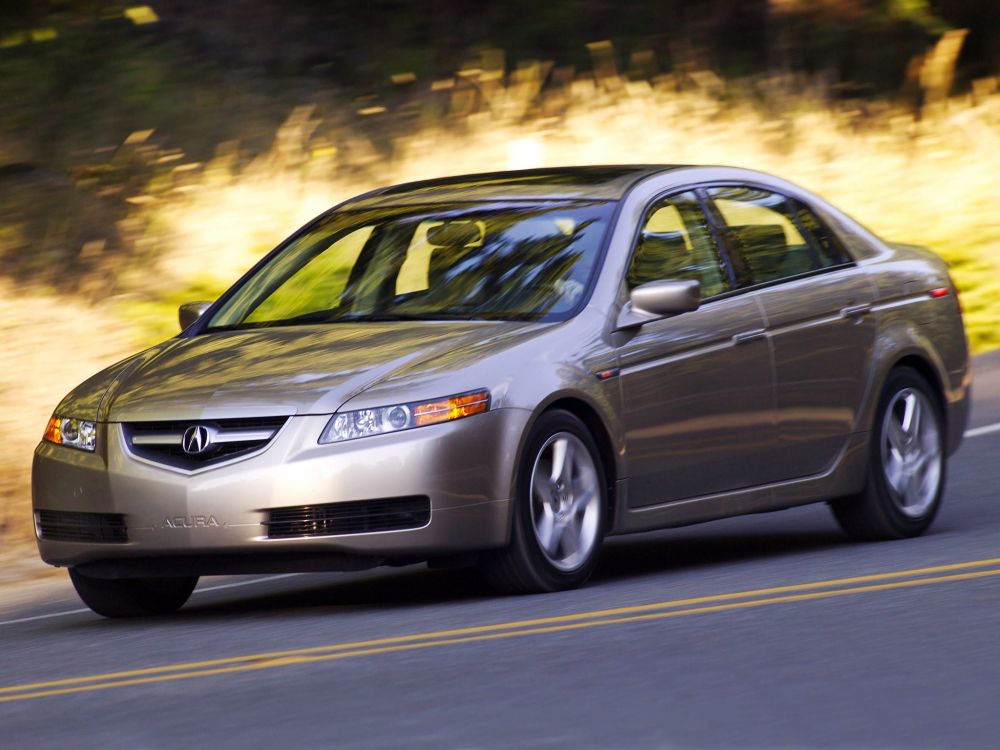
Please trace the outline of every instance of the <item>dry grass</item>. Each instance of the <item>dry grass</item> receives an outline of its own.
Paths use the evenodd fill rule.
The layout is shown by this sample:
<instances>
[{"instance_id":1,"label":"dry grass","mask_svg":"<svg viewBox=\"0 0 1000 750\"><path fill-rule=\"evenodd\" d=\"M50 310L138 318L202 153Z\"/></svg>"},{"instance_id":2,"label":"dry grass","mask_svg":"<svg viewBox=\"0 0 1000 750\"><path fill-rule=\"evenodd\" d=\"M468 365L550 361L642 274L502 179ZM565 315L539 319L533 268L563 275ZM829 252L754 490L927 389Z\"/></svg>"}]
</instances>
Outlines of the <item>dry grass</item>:
<instances>
[{"instance_id":1,"label":"dry grass","mask_svg":"<svg viewBox=\"0 0 1000 750\"><path fill-rule=\"evenodd\" d=\"M0 474L0 526L6 546L31 540L28 485L31 450L50 412L67 388L141 344L169 335L175 330L175 303L187 295L201 297L219 292L258 256L322 208L373 185L454 173L550 165L651 162L728 164L773 171L823 195L886 238L929 245L950 261L962 293L970 339L976 351L1000 345L1000 227L993 204L1000 174L1000 99L993 81L980 84L977 97L941 102L920 121L883 105L867 113L826 106L818 97L735 97L710 75L683 90L672 77L652 83L605 79L579 82L539 97L538 79L528 71L506 86L493 86L474 113L463 112L458 91L451 120L396 140L391 158L379 159L360 131L343 134L349 150L319 141L308 110L297 110L278 134L273 152L235 173L228 158L183 171L183 179L160 181L136 205L136 216L147 229L140 241L155 251L159 266L119 285L129 292L90 308L43 291L0 287L0 333L3 361L0 370L0 402L16 437Z\"/></svg>"}]
</instances>

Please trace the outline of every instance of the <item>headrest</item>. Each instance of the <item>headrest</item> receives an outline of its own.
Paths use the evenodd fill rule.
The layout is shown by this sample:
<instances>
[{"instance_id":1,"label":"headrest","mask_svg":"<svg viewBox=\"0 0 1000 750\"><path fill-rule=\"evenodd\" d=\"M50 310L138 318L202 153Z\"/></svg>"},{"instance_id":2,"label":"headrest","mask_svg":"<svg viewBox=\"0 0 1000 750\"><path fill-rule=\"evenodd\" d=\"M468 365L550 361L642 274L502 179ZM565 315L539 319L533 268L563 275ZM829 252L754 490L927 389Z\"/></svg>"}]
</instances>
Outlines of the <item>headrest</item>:
<instances>
[{"instance_id":1,"label":"headrest","mask_svg":"<svg viewBox=\"0 0 1000 750\"><path fill-rule=\"evenodd\" d=\"M650 281L671 278L679 278L680 270L689 264L689 255L683 234L679 232L644 232L641 237L628 273L629 283L633 286Z\"/></svg>"},{"instance_id":2,"label":"headrest","mask_svg":"<svg viewBox=\"0 0 1000 750\"><path fill-rule=\"evenodd\" d=\"M736 225L729 227L742 247L744 259L754 281L763 282L779 278L786 274L785 267L789 256L786 236L783 227L779 225Z\"/></svg>"},{"instance_id":3,"label":"headrest","mask_svg":"<svg viewBox=\"0 0 1000 750\"><path fill-rule=\"evenodd\" d=\"M729 228L743 246L748 249L753 249L765 247L776 250L782 250L787 249L787 241L784 228L780 225L733 225Z\"/></svg>"},{"instance_id":4,"label":"headrest","mask_svg":"<svg viewBox=\"0 0 1000 750\"><path fill-rule=\"evenodd\" d=\"M442 246L434 249L430 256L428 266L428 281L431 288L439 287L444 281L445 275L480 249L449 246Z\"/></svg>"},{"instance_id":5,"label":"headrest","mask_svg":"<svg viewBox=\"0 0 1000 750\"><path fill-rule=\"evenodd\" d=\"M644 255L648 254L663 257L676 256L683 258L688 252L683 234L679 232L647 232L642 232L638 251Z\"/></svg>"},{"instance_id":6,"label":"headrest","mask_svg":"<svg viewBox=\"0 0 1000 750\"><path fill-rule=\"evenodd\" d=\"M427 239L430 244L443 247L463 247L473 243L481 243L483 231L479 223L467 220L456 220L454 221L447 221L429 228L427 232Z\"/></svg>"}]
</instances>

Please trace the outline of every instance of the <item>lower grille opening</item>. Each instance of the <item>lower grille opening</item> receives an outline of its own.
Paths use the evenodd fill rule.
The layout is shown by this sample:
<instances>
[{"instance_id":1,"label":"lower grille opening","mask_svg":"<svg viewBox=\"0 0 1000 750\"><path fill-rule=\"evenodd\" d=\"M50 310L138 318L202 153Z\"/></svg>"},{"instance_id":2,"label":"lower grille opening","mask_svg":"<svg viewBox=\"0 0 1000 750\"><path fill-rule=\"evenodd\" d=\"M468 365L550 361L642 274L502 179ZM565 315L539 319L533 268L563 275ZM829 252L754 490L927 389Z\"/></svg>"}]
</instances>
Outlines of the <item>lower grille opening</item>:
<instances>
[{"instance_id":1,"label":"lower grille opening","mask_svg":"<svg viewBox=\"0 0 1000 750\"><path fill-rule=\"evenodd\" d=\"M286 507L271 509L265 522L268 538L279 538L325 536L408 529L425 526L430 520L430 500L425 496L409 497Z\"/></svg>"},{"instance_id":2,"label":"lower grille opening","mask_svg":"<svg viewBox=\"0 0 1000 750\"><path fill-rule=\"evenodd\" d=\"M35 513L39 536L45 540L97 543L123 543L128 541L124 515L120 514L45 510L39 510Z\"/></svg>"}]
</instances>

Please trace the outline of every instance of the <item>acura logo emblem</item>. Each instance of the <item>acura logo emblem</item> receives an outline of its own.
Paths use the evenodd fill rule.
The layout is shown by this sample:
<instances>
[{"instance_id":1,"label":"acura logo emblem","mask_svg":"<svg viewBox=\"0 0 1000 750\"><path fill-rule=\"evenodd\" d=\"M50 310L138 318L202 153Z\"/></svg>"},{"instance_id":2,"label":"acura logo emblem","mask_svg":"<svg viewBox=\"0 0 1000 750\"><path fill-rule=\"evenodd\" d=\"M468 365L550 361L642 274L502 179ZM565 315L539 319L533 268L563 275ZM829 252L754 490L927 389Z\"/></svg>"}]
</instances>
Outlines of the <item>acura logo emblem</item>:
<instances>
[{"instance_id":1,"label":"acura logo emblem","mask_svg":"<svg viewBox=\"0 0 1000 750\"><path fill-rule=\"evenodd\" d=\"M203 425L194 425L187 428L183 434L182 439L182 447L185 453L190 454L200 454L207 450L211 447L211 434L208 428Z\"/></svg>"}]
</instances>

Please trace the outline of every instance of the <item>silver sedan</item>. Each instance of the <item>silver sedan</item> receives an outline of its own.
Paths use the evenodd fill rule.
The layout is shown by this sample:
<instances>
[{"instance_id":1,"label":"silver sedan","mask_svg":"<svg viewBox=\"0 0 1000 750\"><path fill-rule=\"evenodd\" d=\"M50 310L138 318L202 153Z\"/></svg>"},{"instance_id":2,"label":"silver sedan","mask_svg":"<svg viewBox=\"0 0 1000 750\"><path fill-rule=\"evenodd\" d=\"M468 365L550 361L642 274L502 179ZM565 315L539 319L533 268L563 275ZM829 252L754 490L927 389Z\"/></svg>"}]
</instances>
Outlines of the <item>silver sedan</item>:
<instances>
[{"instance_id":1,"label":"silver sedan","mask_svg":"<svg viewBox=\"0 0 1000 750\"><path fill-rule=\"evenodd\" d=\"M94 375L60 402L34 455L33 500L38 546L45 562L66 567L84 603L107 617L163 613L182 607L200 575L279 571L348 570L387 564L478 565L491 583L507 591L548 591L581 585L594 571L604 537L826 501L846 534L859 539L903 538L924 532L940 508L947 456L958 447L969 412L969 359L956 291L943 262L923 248L886 243L810 192L766 174L721 167L584 167L467 176L390 187L357 197L320 216L270 253L216 301L181 307L182 334Z\"/></svg>"}]
</instances>

